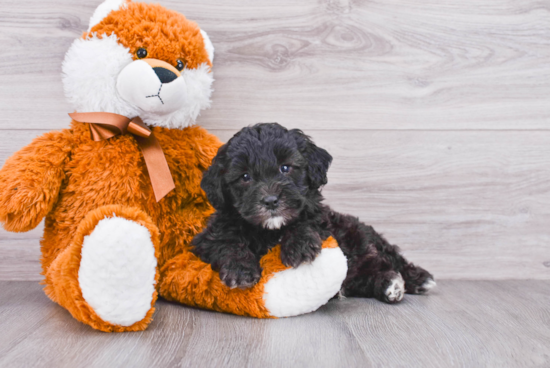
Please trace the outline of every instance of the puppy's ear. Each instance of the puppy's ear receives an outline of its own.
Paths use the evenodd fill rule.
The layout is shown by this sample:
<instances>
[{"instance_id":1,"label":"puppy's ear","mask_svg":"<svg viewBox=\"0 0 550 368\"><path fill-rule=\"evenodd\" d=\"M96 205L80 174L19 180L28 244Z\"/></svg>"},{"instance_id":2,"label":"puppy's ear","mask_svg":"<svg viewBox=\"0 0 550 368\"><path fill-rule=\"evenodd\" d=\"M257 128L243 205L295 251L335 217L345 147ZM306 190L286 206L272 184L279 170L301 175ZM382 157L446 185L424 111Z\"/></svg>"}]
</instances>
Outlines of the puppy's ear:
<instances>
[{"instance_id":1,"label":"puppy's ear","mask_svg":"<svg viewBox=\"0 0 550 368\"><path fill-rule=\"evenodd\" d=\"M203 173L203 177L201 183L201 187L205 192L210 203L214 208L218 210L224 207L226 203L226 195L225 182L223 176L226 170L226 161L227 143L226 145L221 146L213 160L211 166Z\"/></svg>"},{"instance_id":2,"label":"puppy's ear","mask_svg":"<svg viewBox=\"0 0 550 368\"><path fill-rule=\"evenodd\" d=\"M296 139L301 154L305 157L308 162L307 167L307 173L309 181L309 185L310 189L317 189L327 183L327 175L328 169L332 161L332 156L325 150L315 145L309 136L305 135L300 129L294 129L289 131Z\"/></svg>"}]
</instances>

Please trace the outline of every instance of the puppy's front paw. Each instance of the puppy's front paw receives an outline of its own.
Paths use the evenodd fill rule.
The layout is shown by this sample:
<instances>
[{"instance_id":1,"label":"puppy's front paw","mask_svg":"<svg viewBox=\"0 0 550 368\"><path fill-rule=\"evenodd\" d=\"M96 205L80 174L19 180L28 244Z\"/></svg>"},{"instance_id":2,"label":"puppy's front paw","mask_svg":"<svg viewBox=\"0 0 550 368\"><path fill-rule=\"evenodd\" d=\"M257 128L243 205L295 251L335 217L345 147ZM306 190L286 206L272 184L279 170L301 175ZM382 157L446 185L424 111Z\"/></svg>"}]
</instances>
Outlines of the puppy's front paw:
<instances>
[{"instance_id":1,"label":"puppy's front paw","mask_svg":"<svg viewBox=\"0 0 550 368\"><path fill-rule=\"evenodd\" d=\"M311 263L322 250L322 241L318 233L310 232L301 233L297 232L284 238L281 245L281 260L283 264L287 266L296 267L303 263Z\"/></svg>"},{"instance_id":2,"label":"puppy's front paw","mask_svg":"<svg viewBox=\"0 0 550 368\"><path fill-rule=\"evenodd\" d=\"M236 287L244 289L255 285L260 279L262 270L258 263L246 263L232 262L222 266L219 272L220 278L225 285L231 288L236 288Z\"/></svg>"}]
</instances>

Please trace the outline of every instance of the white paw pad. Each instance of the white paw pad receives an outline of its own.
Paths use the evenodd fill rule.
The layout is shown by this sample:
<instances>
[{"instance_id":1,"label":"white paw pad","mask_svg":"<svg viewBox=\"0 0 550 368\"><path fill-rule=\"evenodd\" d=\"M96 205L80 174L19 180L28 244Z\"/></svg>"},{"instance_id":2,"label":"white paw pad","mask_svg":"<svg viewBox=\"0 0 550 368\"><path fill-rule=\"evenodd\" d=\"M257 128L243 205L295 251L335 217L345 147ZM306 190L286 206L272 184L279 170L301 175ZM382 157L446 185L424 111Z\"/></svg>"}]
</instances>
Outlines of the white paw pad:
<instances>
[{"instance_id":1,"label":"white paw pad","mask_svg":"<svg viewBox=\"0 0 550 368\"><path fill-rule=\"evenodd\" d=\"M143 319L151 307L152 300L155 290L155 279L157 263L154 246L149 232L145 227L127 219L118 217L112 217L99 221L92 233L84 238L81 252L82 256L79 272L79 282L84 299L104 321L123 326L129 326Z\"/></svg>"},{"instance_id":2,"label":"white paw pad","mask_svg":"<svg viewBox=\"0 0 550 368\"><path fill-rule=\"evenodd\" d=\"M402 300L404 296L405 292L405 283L400 273L395 278L391 280L390 284L385 292L388 302L398 302Z\"/></svg>"}]
</instances>

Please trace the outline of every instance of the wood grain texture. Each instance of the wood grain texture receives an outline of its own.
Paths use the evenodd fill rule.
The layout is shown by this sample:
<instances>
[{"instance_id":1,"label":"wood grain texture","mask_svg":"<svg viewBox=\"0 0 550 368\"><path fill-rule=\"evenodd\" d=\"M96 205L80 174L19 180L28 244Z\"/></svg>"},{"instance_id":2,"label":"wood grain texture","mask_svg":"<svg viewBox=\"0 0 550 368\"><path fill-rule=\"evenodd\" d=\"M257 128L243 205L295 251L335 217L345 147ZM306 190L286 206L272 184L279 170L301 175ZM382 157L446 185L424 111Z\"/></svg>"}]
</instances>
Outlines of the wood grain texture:
<instances>
[{"instance_id":1,"label":"wood grain texture","mask_svg":"<svg viewBox=\"0 0 550 368\"><path fill-rule=\"evenodd\" d=\"M452 1L416 0L370 1L331 0L277 1L262 0L231 3L220 0L163 1L164 5L179 11L196 21L209 33L216 48L214 72L216 79L213 108L203 114L199 122L209 128L234 129L260 121L276 121L309 129L549 129L550 109L550 25L547 21L550 5L544 1L482 0ZM64 101L59 75L64 54L73 40L85 30L98 0L75 1L3 0L0 18L0 43L4 46L0 58L0 96L2 111L0 125L4 129L64 128L69 107ZM29 106L40 114L29 114Z\"/></svg>"},{"instance_id":2,"label":"wood grain texture","mask_svg":"<svg viewBox=\"0 0 550 368\"><path fill-rule=\"evenodd\" d=\"M550 285L548 281L443 281L433 295L424 296L407 296L400 305L388 305L369 299L334 300L314 313L281 320L259 320L198 310L162 301L158 302L154 320L146 332L109 334L96 331L76 321L64 310L47 299L36 282L0 282L0 367L103 367L107 366L158 367L378 367L545 367L550 365Z\"/></svg>"},{"instance_id":3,"label":"wood grain texture","mask_svg":"<svg viewBox=\"0 0 550 368\"><path fill-rule=\"evenodd\" d=\"M328 149L335 158L324 193L328 202L337 210L354 214L384 233L391 242L400 245L409 259L428 268L439 278L468 279L550 279L550 143L550 24L547 20L550 7L548 1L468 0L461 2L426 0L365 1L361 0L245 1L230 3L219 0L183 1L162 1L162 4L186 14L208 32L216 49L213 105L197 121L225 141L243 126L262 121L277 121L286 126L304 129L319 145ZM81 34L99 0L72 1L2 0L0 16L0 144L0 163L43 132L67 127L70 108L63 96L60 74L63 57L71 42ZM40 280L39 251L40 228L25 234L13 234L0 230L0 280Z\"/></svg>"},{"instance_id":4,"label":"wood grain texture","mask_svg":"<svg viewBox=\"0 0 550 368\"><path fill-rule=\"evenodd\" d=\"M399 245L410 260L427 268L438 278L451 279L550 279L550 234L548 227L550 220L550 164L550 133L533 132L473 131L448 132L442 131L359 131L350 136L347 132L313 131L312 137L319 145L328 149L335 157L329 173L329 183L323 190L326 200L335 210L356 215L382 233L393 243ZM39 280L39 239L42 229L23 234L0 233L0 280ZM11 131L13 141L30 140L40 131ZM222 140L227 140L234 132L212 130ZM5 153L0 145L0 161Z\"/></svg>"}]
</instances>

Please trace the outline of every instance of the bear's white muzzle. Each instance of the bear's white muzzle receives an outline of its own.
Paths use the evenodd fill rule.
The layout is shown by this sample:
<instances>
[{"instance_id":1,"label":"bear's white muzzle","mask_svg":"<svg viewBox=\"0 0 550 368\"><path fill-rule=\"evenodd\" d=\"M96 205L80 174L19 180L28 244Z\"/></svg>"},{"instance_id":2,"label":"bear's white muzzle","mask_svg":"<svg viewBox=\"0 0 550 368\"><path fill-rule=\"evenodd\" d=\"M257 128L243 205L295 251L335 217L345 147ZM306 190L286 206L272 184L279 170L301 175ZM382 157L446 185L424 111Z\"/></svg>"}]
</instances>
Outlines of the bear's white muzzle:
<instances>
[{"instance_id":1,"label":"bear's white muzzle","mask_svg":"<svg viewBox=\"0 0 550 368\"><path fill-rule=\"evenodd\" d=\"M140 59L132 62L123 69L118 76L116 88L123 99L145 112L149 112L161 115L169 114L179 109L186 102L187 96L187 90L185 81L180 72L173 66L163 61L156 59Z\"/></svg>"}]
</instances>

